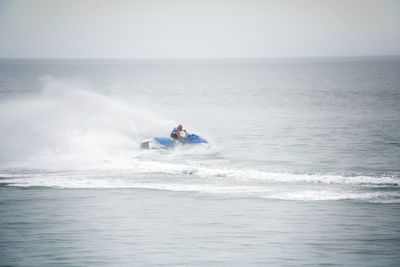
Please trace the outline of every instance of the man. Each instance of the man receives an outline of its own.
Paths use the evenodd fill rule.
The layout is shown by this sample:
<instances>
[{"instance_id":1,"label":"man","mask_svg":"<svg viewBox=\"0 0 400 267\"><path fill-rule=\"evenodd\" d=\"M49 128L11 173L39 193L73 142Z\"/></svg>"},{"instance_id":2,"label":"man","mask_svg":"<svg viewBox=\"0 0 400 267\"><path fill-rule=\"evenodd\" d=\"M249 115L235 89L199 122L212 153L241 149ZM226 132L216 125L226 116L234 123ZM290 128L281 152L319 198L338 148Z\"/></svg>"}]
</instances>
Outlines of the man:
<instances>
[{"instance_id":1,"label":"man","mask_svg":"<svg viewBox=\"0 0 400 267\"><path fill-rule=\"evenodd\" d=\"M179 124L178 126L173 129L170 135L171 138L178 140L185 140L187 138L187 134L186 130L184 130L182 125Z\"/></svg>"}]
</instances>

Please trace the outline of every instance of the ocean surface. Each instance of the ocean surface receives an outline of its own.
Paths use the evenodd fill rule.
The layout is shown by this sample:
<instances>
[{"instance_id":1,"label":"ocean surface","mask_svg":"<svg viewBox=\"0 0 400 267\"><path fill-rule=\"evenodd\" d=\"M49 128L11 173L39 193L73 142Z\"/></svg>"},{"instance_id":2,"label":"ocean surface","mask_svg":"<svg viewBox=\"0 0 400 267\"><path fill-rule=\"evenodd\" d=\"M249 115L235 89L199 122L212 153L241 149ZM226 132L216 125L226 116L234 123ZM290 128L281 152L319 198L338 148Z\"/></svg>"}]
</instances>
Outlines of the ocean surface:
<instances>
[{"instance_id":1,"label":"ocean surface","mask_svg":"<svg viewBox=\"0 0 400 267\"><path fill-rule=\"evenodd\" d=\"M0 60L0 266L363 266L400 266L400 56L355 58L211 60ZM210 146L183 146L171 151L139 150L141 141L155 136L166 137L177 124L207 139Z\"/></svg>"}]
</instances>

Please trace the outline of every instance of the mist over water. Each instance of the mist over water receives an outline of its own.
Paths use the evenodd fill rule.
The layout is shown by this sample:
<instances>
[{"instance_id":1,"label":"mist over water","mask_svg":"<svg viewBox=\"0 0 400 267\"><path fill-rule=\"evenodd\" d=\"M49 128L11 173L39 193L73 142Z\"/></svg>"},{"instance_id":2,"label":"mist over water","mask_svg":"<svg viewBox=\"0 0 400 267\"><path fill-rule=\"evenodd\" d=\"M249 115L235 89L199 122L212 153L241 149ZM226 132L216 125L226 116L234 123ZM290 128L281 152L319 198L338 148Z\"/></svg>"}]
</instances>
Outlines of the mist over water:
<instances>
[{"instance_id":1,"label":"mist over water","mask_svg":"<svg viewBox=\"0 0 400 267\"><path fill-rule=\"evenodd\" d=\"M138 148L142 139L168 130L171 122L167 119L146 109L138 104L129 104L95 92L89 85L81 82L59 80L52 78L42 79L44 86L38 93L19 99L9 99L2 102L0 108L1 146L0 160L3 166L22 166L41 169L52 168L65 169L95 166L107 160L127 159L138 153Z\"/></svg>"}]
</instances>

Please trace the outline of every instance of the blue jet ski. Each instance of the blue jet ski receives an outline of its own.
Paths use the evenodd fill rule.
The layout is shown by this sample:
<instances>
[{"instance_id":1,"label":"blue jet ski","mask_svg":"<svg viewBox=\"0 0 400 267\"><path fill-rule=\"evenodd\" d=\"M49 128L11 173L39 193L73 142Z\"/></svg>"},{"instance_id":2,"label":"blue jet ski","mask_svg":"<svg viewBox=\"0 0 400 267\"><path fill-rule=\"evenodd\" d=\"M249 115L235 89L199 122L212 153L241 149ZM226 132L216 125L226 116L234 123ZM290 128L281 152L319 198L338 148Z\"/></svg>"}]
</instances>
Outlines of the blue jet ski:
<instances>
[{"instance_id":1,"label":"blue jet ski","mask_svg":"<svg viewBox=\"0 0 400 267\"><path fill-rule=\"evenodd\" d=\"M208 141L199 136L195 134L188 134L186 139L182 140L177 140L170 138L160 137L156 137L143 141L140 146L141 149L172 149L179 145L191 145L208 144Z\"/></svg>"}]
</instances>

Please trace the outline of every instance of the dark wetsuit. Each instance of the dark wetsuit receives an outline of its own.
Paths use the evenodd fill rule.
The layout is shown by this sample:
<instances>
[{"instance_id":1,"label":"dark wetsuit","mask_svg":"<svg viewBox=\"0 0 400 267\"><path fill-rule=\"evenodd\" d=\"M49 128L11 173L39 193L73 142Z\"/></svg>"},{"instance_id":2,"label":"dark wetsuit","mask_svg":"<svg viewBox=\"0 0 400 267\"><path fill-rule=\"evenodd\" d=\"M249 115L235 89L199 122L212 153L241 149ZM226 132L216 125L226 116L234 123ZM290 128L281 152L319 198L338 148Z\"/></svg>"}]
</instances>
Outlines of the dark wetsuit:
<instances>
[{"instance_id":1,"label":"dark wetsuit","mask_svg":"<svg viewBox=\"0 0 400 267\"><path fill-rule=\"evenodd\" d=\"M170 137L174 139L178 139L177 132L178 130L176 126L172 131L170 135Z\"/></svg>"},{"instance_id":2,"label":"dark wetsuit","mask_svg":"<svg viewBox=\"0 0 400 267\"><path fill-rule=\"evenodd\" d=\"M184 131L186 134L186 130L178 130L178 129L176 126L172 131L170 135L171 138L178 140L179 138L177 134L178 131Z\"/></svg>"}]
</instances>

